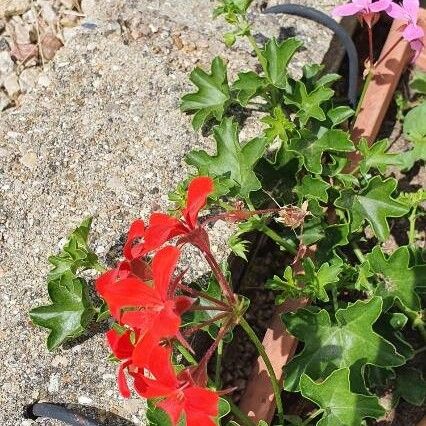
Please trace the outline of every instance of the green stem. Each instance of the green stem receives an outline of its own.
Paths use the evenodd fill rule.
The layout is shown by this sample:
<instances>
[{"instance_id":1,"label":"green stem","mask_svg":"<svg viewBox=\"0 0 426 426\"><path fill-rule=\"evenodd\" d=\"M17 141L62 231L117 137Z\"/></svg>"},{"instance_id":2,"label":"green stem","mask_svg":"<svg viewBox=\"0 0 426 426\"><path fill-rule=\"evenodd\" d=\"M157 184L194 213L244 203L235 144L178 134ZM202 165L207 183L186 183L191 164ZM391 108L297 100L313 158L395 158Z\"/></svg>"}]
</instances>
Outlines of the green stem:
<instances>
[{"instance_id":1,"label":"green stem","mask_svg":"<svg viewBox=\"0 0 426 426\"><path fill-rule=\"evenodd\" d=\"M420 348L415 350L414 353L415 356L426 351L426 346L424 346Z\"/></svg>"},{"instance_id":2,"label":"green stem","mask_svg":"<svg viewBox=\"0 0 426 426\"><path fill-rule=\"evenodd\" d=\"M221 387L221 366L223 354L223 340L221 340L218 345L217 351L216 354L215 375L215 379L214 380L216 389L220 389Z\"/></svg>"},{"instance_id":3,"label":"green stem","mask_svg":"<svg viewBox=\"0 0 426 426\"><path fill-rule=\"evenodd\" d=\"M366 259L365 258L361 250L356 242L352 242L351 244L353 248L354 253L360 262L360 263L364 263Z\"/></svg>"},{"instance_id":4,"label":"green stem","mask_svg":"<svg viewBox=\"0 0 426 426\"><path fill-rule=\"evenodd\" d=\"M371 70L370 70L365 81L361 95L355 113L355 117L357 117L359 115L364 98L365 98L368 87L374 76L374 72Z\"/></svg>"},{"instance_id":5,"label":"green stem","mask_svg":"<svg viewBox=\"0 0 426 426\"><path fill-rule=\"evenodd\" d=\"M245 319L242 316L240 319L240 324L256 348L263 360L267 369L274 393L277 410L279 421L282 425L284 422L284 413L282 401L281 396L281 392L280 385L274 371L273 367L267 354L261 342L254 331Z\"/></svg>"},{"instance_id":6,"label":"green stem","mask_svg":"<svg viewBox=\"0 0 426 426\"><path fill-rule=\"evenodd\" d=\"M415 245L416 237L415 227L417 215L417 206L413 208L411 213L409 217L409 230L408 235L409 243L410 247Z\"/></svg>"},{"instance_id":7,"label":"green stem","mask_svg":"<svg viewBox=\"0 0 426 426\"><path fill-rule=\"evenodd\" d=\"M421 313L412 310L407 308L401 303L399 303L398 306L401 311L409 318L412 323L412 327L416 329L422 337L425 342L426 342L426 333L425 322L422 317Z\"/></svg>"},{"instance_id":8,"label":"green stem","mask_svg":"<svg viewBox=\"0 0 426 426\"><path fill-rule=\"evenodd\" d=\"M334 287L332 287L331 291L332 295L332 298L334 310L336 313L339 308L338 304L338 300L337 295L338 297L337 289Z\"/></svg>"},{"instance_id":9,"label":"green stem","mask_svg":"<svg viewBox=\"0 0 426 426\"><path fill-rule=\"evenodd\" d=\"M231 411L236 418L238 419L241 424L241 426L255 426L254 422L244 413L240 410L240 408L230 399L232 398L225 398L230 405Z\"/></svg>"},{"instance_id":10,"label":"green stem","mask_svg":"<svg viewBox=\"0 0 426 426\"><path fill-rule=\"evenodd\" d=\"M291 254L296 255L297 253L297 248L295 244L292 240L283 238L276 232L268 226L265 224L261 225L258 230L262 232L274 241L279 245L281 246Z\"/></svg>"},{"instance_id":11,"label":"green stem","mask_svg":"<svg viewBox=\"0 0 426 426\"><path fill-rule=\"evenodd\" d=\"M312 420L324 411L323 409L318 409L318 410L311 414L306 420L302 422L300 426L305 426L309 424Z\"/></svg>"},{"instance_id":12,"label":"green stem","mask_svg":"<svg viewBox=\"0 0 426 426\"><path fill-rule=\"evenodd\" d=\"M180 352L187 362L193 365L196 365L197 363L196 359L192 356L192 355L182 344L178 342L176 345L177 348L179 352Z\"/></svg>"}]
</instances>

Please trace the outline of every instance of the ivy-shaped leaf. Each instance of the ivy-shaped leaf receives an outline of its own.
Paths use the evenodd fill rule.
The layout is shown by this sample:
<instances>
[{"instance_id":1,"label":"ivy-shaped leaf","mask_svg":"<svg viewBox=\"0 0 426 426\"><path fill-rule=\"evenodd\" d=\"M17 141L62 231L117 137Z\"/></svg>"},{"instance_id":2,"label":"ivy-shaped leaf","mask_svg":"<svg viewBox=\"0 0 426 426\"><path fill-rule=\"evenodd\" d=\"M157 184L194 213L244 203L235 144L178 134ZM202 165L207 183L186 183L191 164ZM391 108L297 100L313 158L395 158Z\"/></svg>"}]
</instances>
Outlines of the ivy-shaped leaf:
<instances>
[{"instance_id":1,"label":"ivy-shaped leaf","mask_svg":"<svg viewBox=\"0 0 426 426\"><path fill-rule=\"evenodd\" d=\"M324 231L324 237L318 243L318 249L316 258L319 263L321 263L329 261L335 257L335 249L340 246L344 246L349 244L348 238L349 232L349 228L348 224L335 224L327 227Z\"/></svg>"},{"instance_id":2,"label":"ivy-shaped leaf","mask_svg":"<svg viewBox=\"0 0 426 426\"><path fill-rule=\"evenodd\" d=\"M389 256L385 255L380 247L376 246L366 257L371 269L369 270L377 276L378 284L374 292L383 298L385 310L391 307L396 299L407 308L413 311L419 311L421 307L420 299L415 290L420 286L426 287L426 265L421 265L410 267L410 253L407 246L400 247Z\"/></svg>"},{"instance_id":3,"label":"ivy-shaped leaf","mask_svg":"<svg viewBox=\"0 0 426 426\"><path fill-rule=\"evenodd\" d=\"M284 303L287 299L292 298L298 298L303 297L304 293L304 289L298 285L297 279L293 272L292 266L287 266L285 270L282 278L275 275L267 281L265 287L271 290L281 292L275 297L275 301L276 305Z\"/></svg>"},{"instance_id":4,"label":"ivy-shaped leaf","mask_svg":"<svg viewBox=\"0 0 426 426\"><path fill-rule=\"evenodd\" d=\"M278 138L287 143L288 138L287 133L291 133L295 130L295 126L286 116L280 106L276 106L270 114L260 120L269 126L265 131L265 137L271 142Z\"/></svg>"},{"instance_id":5,"label":"ivy-shaped leaf","mask_svg":"<svg viewBox=\"0 0 426 426\"><path fill-rule=\"evenodd\" d=\"M339 106L329 110L327 113L327 117L330 119L332 123L332 127L335 127L340 124L344 122L354 115L355 111L351 108L347 106Z\"/></svg>"},{"instance_id":6,"label":"ivy-shaped leaf","mask_svg":"<svg viewBox=\"0 0 426 426\"><path fill-rule=\"evenodd\" d=\"M398 399L401 397L409 403L416 406L420 406L424 405L426 394L426 382L423 377L421 372L413 368L404 366L396 370L397 374L396 379L394 396Z\"/></svg>"},{"instance_id":7,"label":"ivy-shaped leaf","mask_svg":"<svg viewBox=\"0 0 426 426\"><path fill-rule=\"evenodd\" d=\"M331 129L326 131L320 138L317 138L308 132L301 132L301 136L297 138L292 138L290 142L289 149L292 150L300 155L307 170L315 174L321 174L323 170L322 157L324 152L352 152L355 148L347 132L335 129Z\"/></svg>"},{"instance_id":8,"label":"ivy-shaped leaf","mask_svg":"<svg viewBox=\"0 0 426 426\"><path fill-rule=\"evenodd\" d=\"M52 304L35 308L30 311L30 317L34 324L51 330L47 340L47 346L49 350L53 350L63 343L67 338L74 338L82 334L94 315L94 310L87 293L87 283L81 278L76 278L72 273L68 272L56 280L48 282L48 291Z\"/></svg>"},{"instance_id":9,"label":"ivy-shaped leaf","mask_svg":"<svg viewBox=\"0 0 426 426\"><path fill-rule=\"evenodd\" d=\"M260 76L256 73L252 71L242 72L238 74L238 78L231 87L232 91L236 91L236 98L241 106L245 107L252 98L258 95L260 91L266 87L268 83L266 79Z\"/></svg>"},{"instance_id":10,"label":"ivy-shaped leaf","mask_svg":"<svg viewBox=\"0 0 426 426\"><path fill-rule=\"evenodd\" d=\"M185 157L188 164L195 166L200 174L214 177L223 175L229 173L231 178L239 188L239 195L244 198L248 197L250 192L260 189L261 185L253 169L258 160L262 157L267 143L266 139L260 138L256 138L249 141L243 145L239 143L238 134L238 126L231 118L225 118L221 123L213 129L215 139L217 147L217 151L216 155L209 155L205 150L192 151Z\"/></svg>"},{"instance_id":11,"label":"ivy-shaped leaf","mask_svg":"<svg viewBox=\"0 0 426 426\"><path fill-rule=\"evenodd\" d=\"M71 233L66 243L59 254L50 256L48 260L53 266L48 276L48 281L60 279L64 275L70 273L75 274L78 269L96 269L98 265L98 259L96 255L88 246L87 242L92 220L92 218L87 218Z\"/></svg>"},{"instance_id":12,"label":"ivy-shaped leaf","mask_svg":"<svg viewBox=\"0 0 426 426\"><path fill-rule=\"evenodd\" d=\"M211 71L210 75L197 66L191 73L190 80L194 85L198 87L198 92L187 94L182 97L181 108L183 112L195 113L192 122L194 129L197 130L201 128L207 120L214 118L219 122L222 118L230 97L227 76L227 69L226 65L220 57L215 57L211 66Z\"/></svg>"},{"instance_id":13,"label":"ivy-shaped leaf","mask_svg":"<svg viewBox=\"0 0 426 426\"><path fill-rule=\"evenodd\" d=\"M289 332L305 343L303 350L285 367L285 389L291 391L298 391L300 378L304 372L313 380L324 379L333 371L337 369L356 365L355 375L359 377L363 365L370 364L386 367L403 365L406 359L397 353L393 345L388 342L378 334L374 332L372 326L381 314L382 308L382 300L378 296L366 301L358 301L350 305L345 309L339 309L336 313L336 324L332 324L329 314L325 309L315 313L307 309L301 309L294 313L284 314L282 318Z\"/></svg>"},{"instance_id":14,"label":"ivy-shaped leaf","mask_svg":"<svg viewBox=\"0 0 426 426\"><path fill-rule=\"evenodd\" d=\"M321 264L320 268L317 271L314 264L310 257L303 261L303 266L305 274L300 278L308 291L308 288L313 296L318 299L325 302L329 301L329 299L326 290L331 284L336 284L339 280L339 275L342 270L341 266L336 264L332 265L326 262Z\"/></svg>"},{"instance_id":15,"label":"ivy-shaped leaf","mask_svg":"<svg viewBox=\"0 0 426 426\"><path fill-rule=\"evenodd\" d=\"M371 168L376 168L380 173L384 174L388 166L403 166L400 155L397 153L391 153L387 152L389 147L389 139L380 140L371 146L370 147L366 139L361 139L358 145L358 149L362 155L363 158L360 163L360 172L364 175L368 173Z\"/></svg>"},{"instance_id":16,"label":"ivy-shaped leaf","mask_svg":"<svg viewBox=\"0 0 426 426\"><path fill-rule=\"evenodd\" d=\"M324 411L322 417L317 424L317 426L340 426L344 425L361 426L365 417L377 419L385 414L385 410L379 403L377 397L358 394L351 392L350 379L350 372L349 368L341 368L330 374L324 381L317 383L305 374L302 375L300 383L301 391L302 395L316 404Z\"/></svg>"},{"instance_id":17,"label":"ivy-shaped leaf","mask_svg":"<svg viewBox=\"0 0 426 426\"><path fill-rule=\"evenodd\" d=\"M282 89L286 88L288 75L288 64L298 49L301 47L302 43L294 38L290 38L278 43L277 38L271 38L266 44L262 52L262 54L266 63L266 67L265 74L270 83L276 87Z\"/></svg>"},{"instance_id":18,"label":"ivy-shaped leaf","mask_svg":"<svg viewBox=\"0 0 426 426\"><path fill-rule=\"evenodd\" d=\"M313 177L309 175L305 175L302 180L300 184L295 188L295 192L300 196L300 200L305 199L317 199L325 203L328 201L328 195L327 190L331 186L319 177Z\"/></svg>"},{"instance_id":19,"label":"ivy-shaped leaf","mask_svg":"<svg viewBox=\"0 0 426 426\"><path fill-rule=\"evenodd\" d=\"M423 103L417 106L408 112L404 119L403 131L406 138L413 144L413 148L407 152L400 153L401 161L404 164L403 169L410 169L416 161L422 160L426 160L426 122L424 118L426 115L426 100Z\"/></svg>"},{"instance_id":20,"label":"ivy-shaped leaf","mask_svg":"<svg viewBox=\"0 0 426 426\"><path fill-rule=\"evenodd\" d=\"M284 100L287 105L294 105L298 109L297 116L299 117L300 121L303 126L312 118L322 121L326 120L326 116L321 106L325 102L332 98L334 92L332 89L322 86L320 86L308 93L306 86L302 81L296 81L292 92L284 95Z\"/></svg>"},{"instance_id":21,"label":"ivy-shaped leaf","mask_svg":"<svg viewBox=\"0 0 426 426\"><path fill-rule=\"evenodd\" d=\"M405 215L409 210L406 206L396 201L391 195L395 190L397 185L397 181L391 177L383 181L380 176L376 176L369 181L367 188L359 193L357 193L351 189L341 191L339 198L335 202L335 206L347 210L351 218L351 229L353 232L359 230L366 219L369 222L375 234L380 241L384 241L389 237L390 231L387 219L389 217L400 217Z\"/></svg>"},{"instance_id":22,"label":"ivy-shaped leaf","mask_svg":"<svg viewBox=\"0 0 426 426\"><path fill-rule=\"evenodd\" d=\"M412 89L417 93L421 94L426 95L426 72L420 71L421 70L417 70L413 72L413 74L411 80L409 84L411 88Z\"/></svg>"}]
</instances>

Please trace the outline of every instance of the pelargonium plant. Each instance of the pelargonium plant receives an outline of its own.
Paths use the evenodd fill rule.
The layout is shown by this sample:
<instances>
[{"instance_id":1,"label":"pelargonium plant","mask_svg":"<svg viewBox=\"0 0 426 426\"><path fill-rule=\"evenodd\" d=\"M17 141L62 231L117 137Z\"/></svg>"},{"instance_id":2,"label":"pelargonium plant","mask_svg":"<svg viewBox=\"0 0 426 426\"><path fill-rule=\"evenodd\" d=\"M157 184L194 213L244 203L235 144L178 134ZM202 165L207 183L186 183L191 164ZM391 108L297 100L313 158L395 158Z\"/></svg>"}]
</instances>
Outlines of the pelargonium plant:
<instances>
[{"instance_id":1,"label":"pelargonium plant","mask_svg":"<svg viewBox=\"0 0 426 426\"><path fill-rule=\"evenodd\" d=\"M366 418L378 419L402 399L418 406L425 400L425 382L417 366L425 348L426 333L422 302L426 291L426 262L417 227L426 197L424 189L403 193L389 171L407 171L426 159L425 76L417 76L412 84L417 94L413 108L402 112L404 133L409 145L404 152L392 152L387 138L369 144L366 140L352 141L350 131L357 113L337 98L331 86L340 76L324 73L321 65L304 65L302 78L292 78L287 66L303 44L295 38L280 41L273 37L261 47L256 41L247 15L251 0L220 0L214 16L222 16L234 28L224 36L229 47L240 37L248 40L256 54L261 69L241 71L233 82L229 80L225 61L220 56L213 59L210 73L196 67L189 78L198 90L182 96L181 111L193 115L192 125L215 141L215 155L199 149L188 153L185 160L191 167L191 176L169 195L175 206L169 213L154 212L147 220L137 219L130 226L120 262L106 269L87 243L91 219L86 219L70 236L62 251L48 259L53 266L48 276L48 290L52 304L35 308L29 313L34 323L51 330L46 343L50 351L85 332L93 321L108 321L110 329L105 336L118 370L117 379L119 391L125 399L134 392L148 400L148 420L151 425L254 425L253 421L232 403L232 389L221 389L221 363L235 327L242 327L264 361L271 381L277 410L273 425L306 425L316 421L322 425L362 425ZM245 317L250 301L241 293L226 264L220 264L210 248L209 227L219 219L231 222L237 227L228 244L231 252L246 260L251 244L248 233L264 234L269 242L287 255L280 274L271 276L262 287L275 293L278 306L290 298L309 299L309 306L282 315L283 326L303 344L296 355L284 368L284 383L277 377L259 337ZM418 1L406 0L401 5L387 0L357 0L335 9L335 15L359 14L370 32L380 12L407 22L401 33L417 53L422 47L417 19ZM190 282L180 255L190 244L201 254L212 272L209 283ZM300 393L300 397L315 404L318 408L298 416L288 415L282 397L283 386L286 391ZM238 117L254 114L264 127L258 136L241 142ZM205 331L212 340L200 357L191 346L191 337ZM98 272L94 287L102 303L95 303L90 296L90 284L80 273L90 269ZM382 406L378 395L392 389L390 408ZM405 230L390 244L395 222Z\"/></svg>"}]
</instances>

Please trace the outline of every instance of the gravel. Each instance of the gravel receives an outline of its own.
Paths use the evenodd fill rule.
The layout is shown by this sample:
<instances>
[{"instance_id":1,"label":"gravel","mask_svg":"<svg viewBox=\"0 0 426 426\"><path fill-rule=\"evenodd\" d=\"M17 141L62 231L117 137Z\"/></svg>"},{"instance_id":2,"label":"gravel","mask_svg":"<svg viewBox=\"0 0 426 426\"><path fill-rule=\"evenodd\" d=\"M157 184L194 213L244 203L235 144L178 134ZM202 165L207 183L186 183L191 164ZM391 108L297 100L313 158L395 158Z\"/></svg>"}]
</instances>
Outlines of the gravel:
<instances>
[{"instance_id":1,"label":"gravel","mask_svg":"<svg viewBox=\"0 0 426 426\"><path fill-rule=\"evenodd\" d=\"M229 60L231 74L240 69L254 66L255 62L244 43L238 43L230 50L224 48L221 37L227 26L222 21L210 19L213 2L186 0L177 9L175 1L156 1L82 0L83 17L79 27L71 28L65 45L39 76L36 88L21 99L19 108L10 108L2 113L0 123L0 348L2 383L0 389L0 425L32 425L32 421L23 419L22 408L37 399L69 403L76 407L82 406L108 424L144 424L144 402L138 399L123 400L116 391L114 366L107 361L107 352L102 332L50 355L45 348L46 333L30 324L27 311L37 305L48 302L45 279L48 269L47 256L57 251L63 237L88 215L94 216L92 243L96 251L107 264L117 258L124 234L133 218L148 216L150 212L167 206L167 193L188 173L182 158L189 149L213 146L211 140L194 134L188 118L179 112L179 97L190 88L187 73L196 65L207 66L214 55L221 54ZM299 54L293 68L296 73L307 60L321 61L331 36L314 24L292 18L262 17L256 12L256 31L267 36L279 33L280 24L306 42L308 49ZM212 244L220 259L227 255L225 240L231 229L221 221L212 229ZM195 253L188 253L185 259L196 277L206 271L205 265ZM8 96L0 89L0 109ZM52 421L43 421L43 425L58 425Z\"/></svg>"}]
</instances>

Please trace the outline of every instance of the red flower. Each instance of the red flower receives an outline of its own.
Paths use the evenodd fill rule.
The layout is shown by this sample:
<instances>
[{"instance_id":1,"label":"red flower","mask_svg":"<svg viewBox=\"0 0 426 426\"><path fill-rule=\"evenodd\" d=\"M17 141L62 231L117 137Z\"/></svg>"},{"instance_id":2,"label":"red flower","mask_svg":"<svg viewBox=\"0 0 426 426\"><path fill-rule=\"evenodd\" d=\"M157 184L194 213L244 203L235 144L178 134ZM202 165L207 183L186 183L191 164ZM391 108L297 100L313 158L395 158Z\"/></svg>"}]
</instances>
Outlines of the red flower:
<instances>
[{"instance_id":1,"label":"red flower","mask_svg":"<svg viewBox=\"0 0 426 426\"><path fill-rule=\"evenodd\" d=\"M175 426L184 414L187 426L216 426L214 419L218 414L218 404L219 398L216 392L203 387L195 383L188 368L178 375L175 374L170 358L171 356L171 349L158 346L152 352L148 363L145 367L150 373L148 377L140 373L133 374L135 379L134 386L139 395L145 398L162 398L156 405L168 414L173 425Z\"/></svg>"},{"instance_id":2,"label":"red flower","mask_svg":"<svg viewBox=\"0 0 426 426\"><path fill-rule=\"evenodd\" d=\"M182 218L180 219L161 213L152 213L149 223L146 229L142 220L137 220L131 225L126 243L124 249L124 253L127 259L137 258L143 256L149 252L157 249L167 241L175 237L189 235L199 228L198 221L198 215L201 209L205 207L207 198L213 191L213 180L209 177L200 176L193 179L189 184L186 205L182 212Z\"/></svg>"},{"instance_id":3,"label":"red flower","mask_svg":"<svg viewBox=\"0 0 426 426\"><path fill-rule=\"evenodd\" d=\"M117 377L117 381L119 390L121 395L126 398L130 398L130 392L125 375L125 369L131 365L131 359L134 348L134 346L131 340L131 331L129 330L120 335L118 332L111 328L106 334L107 340L110 347L113 353L121 362L118 368Z\"/></svg>"},{"instance_id":4,"label":"red flower","mask_svg":"<svg viewBox=\"0 0 426 426\"><path fill-rule=\"evenodd\" d=\"M177 248L169 246L159 251L155 256L152 263L152 270L153 282L152 286L145 282L133 273L119 268L108 272L98 279L96 285L98 292L108 305L111 313L119 322L137 330L139 336L132 354L132 363L137 366L143 365L153 348L158 345L161 339L178 337L179 328L181 323L181 314L190 308L193 299L183 296L174 296L171 284L171 278L180 254Z\"/></svg>"}]
</instances>

